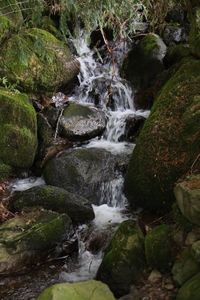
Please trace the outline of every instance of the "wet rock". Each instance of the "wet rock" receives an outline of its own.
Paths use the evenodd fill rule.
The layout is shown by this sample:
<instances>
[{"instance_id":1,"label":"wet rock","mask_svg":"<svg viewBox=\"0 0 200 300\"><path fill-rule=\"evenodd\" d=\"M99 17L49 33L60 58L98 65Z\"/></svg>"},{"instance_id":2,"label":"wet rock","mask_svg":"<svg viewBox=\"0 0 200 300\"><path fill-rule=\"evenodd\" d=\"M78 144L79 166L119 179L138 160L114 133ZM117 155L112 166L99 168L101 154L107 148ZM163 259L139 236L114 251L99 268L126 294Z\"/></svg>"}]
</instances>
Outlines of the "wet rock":
<instances>
[{"instance_id":1,"label":"wet rock","mask_svg":"<svg viewBox=\"0 0 200 300\"><path fill-rule=\"evenodd\" d=\"M200 273L199 273L193 277L182 286L178 292L176 299L177 300L199 300L200 296L200 283L199 285L200 279Z\"/></svg>"},{"instance_id":2,"label":"wet rock","mask_svg":"<svg viewBox=\"0 0 200 300\"><path fill-rule=\"evenodd\" d=\"M199 126L200 110L199 106L200 100L199 96L200 84L200 60L187 59L182 61L178 68L173 75L165 84L156 98L149 117L146 121L144 126L137 140L137 143L132 155L125 179L125 193L131 205L137 205L140 207L146 208L152 211L161 211L170 209L175 199L173 191L174 183L184 174L188 171L199 154L200 142L200 133Z\"/></svg>"},{"instance_id":3,"label":"wet rock","mask_svg":"<svg viewBox=\"0 0 200 300\"><path fill-rule=\"evenodd\" d=\"M12 211L20 211L27 207L35 207L39 206L44 208L50 210L60 213L66 213L71 218L74 223L81 223L89 221L94 218L94 213L92 207L85 198L72 194L61 188L51 186L43 185L45 186L34 187L28 190L20 192L15 192L12 196L10 202L10 206Z\"/></svg>"},{"instance_id":4,"label":"wet rock","mask_svg":"<svg viewBox=\"0 0 200 300\"><path fill-rule=\"evenodd\" d=\"M0 115L0 159L6 164L15 167L22 168L26 168L30 167L33 163L35 157L37 146L37 123L35 110L29 101L27 94L22 94L18 92L12 92L9 90L1 88L0 91L0 108L1 106Z\"/></svg>"},{"instance_id":5,"label":"wet rock","mask_svg":"<svg viewBox=\"0 0 200 300\"><path fill-rule=\"evenodd\" d=\"M185 28L180 26L176 24L170 24L166 26L163 33L163 39L166 44L166 45L170 45L174 43L183 43L187 41L188 39L187 33Z\"/></svg>"},{"instance_id":6,"label":"wet rock","mask_svg":"<svg viewBox=\"0 0 200 300\"><path fill-rule=\"evenodd\" d=\"M189 41L191 49L192 54L197 57L200 58L200 46L199 48L200 42L200 7L197 7L193 12L191 19L191 25L189 37Z\"/></svg>"},{"instance_id":7,"label":"wet rock","mask_svg":"<svg viewBox=\"0 0 200 300\"><path fill-rule=\"evenodd\" d=\"M48 251L63 239L64 235L69 233L71 222L70 218L67 215L43 210L34 210L18 216L4 223L0 227L0 274L7 274L23 270L24 268L40 258L45 257Z\"/></svg>"},{"instance_id":8,"label":"wet rock","mask_svg":"<svg viewBox=\"0 0 200 300\"><path fill-rule=\"evenodd\" d=\"M178 283L179 285L183 285L186 281L193 277L193 276L199 272L199 267L200 267L196 260L194 258L192 254L190 249L185 249L176 260L173 266L172 271L174 281Z\"/></svg>"},{"instance_id":9,"label":"wet rock","mask_svg":"<svg viewBox=\"0 0 200 300\"><path fill-rule=\"evenodd\" d=\"M60 125L62 133L62 135L66 137L71 140L81 141L86 140L93 138L102 134L105 129L106 125L106 118L103 112L94 107L90 106L83 105L71 102L64 110L60 121Z\"/></svg>"},{"instance_id":10,"label":"wet rock","mask_svg":"<svg viewBox=\"0 0 200 300\"><path fill-rule=\"evenodd\" d=\"M131 116L126 119L125 136L125 140L130 142L134 142L135 140L138 136L141 130L144 125L144 123L146 119L144 117L138 116Z\"/></svg>"},{"instance_id":11,"label":"wet rock","mask_svg":"<svg viewBox=\"0 0 200 300\"><path fill-rule=\"evenodd\" d=\"M36 28L32 28L23 31L18 34L12 36L10 39L6 40L2 46L0 56L0 63L1 75L6 77L9 82L17 83L24 91L41 94L54 92L61 86L69 84L74 77L79 73L79 63L72 56L67 46L57 39L51 34L44 30Z\"/></svg>"},{"instance_id":12,"label":"wet rock","mask_svg":"<svg viewBox=\"0 0 200 300\"><path fill-rule=\"evenodd\" d=\"M89 300L87 299L94 300L115 300L114 296L113 295L109 289L104 283L98 281L92 280L87 281L74 283L69 283L57 284L50 287L43 291L39 297L38 296L37 300L51 300L52 298L55 300Z\"/></svg>"},{"instance_id":13,"label":"wet rock","mask_svg":"<svg viewBox=\"0 0 200 300\"><path fill-rule=\"evenodd\" d=\"M99 268L96 278L106 283L117 297L121 296L128 293L131 285L135 281L137 281L143 269L145 264L144 251L144 244L143 235L133 222L129 220L122 223L119 227L107 248L102 262Z\"/></svg>"},{"instance_id":14,"label":"wet rock","mask_svg":"<svg viewBox=\"0 0 200 300\"><path fill-rule=\"evenodd\" d=\"M164 69L163 63L162 61L166 53L166 46L159 36L152 34L147 34L128 54L123 63L122 72L125 76L137 90L145 89L152 85L157 75L161 73Z\"/></svg>"},{"instance_id":15,"label":"wet rock","mask_svg":"<svg viewBox=\"0 0 200 300\"><path fill-rule=\"evenodd\" d=\"M192 175L187 177L184 181L177 183L177 184L174 190L176 198L177 203L183 215L191 222L195 224L200 225L200 175L198 174L196 175Z\"/></svg>"},{"instance_id":16,"label":"wet rock","mask_svg":"<svg viewBox=\"0 0 200 300\"><path fill-rule=\"evenodd\" d=\"M84 197L93 203L99 203L101 195L101 187L103 182L107 182L115 178L117 169L122 168L122 166L125 162L123 157L115 155L103 149L95 148L79 148L68 150L48 161L44 169L44 174L45 180L48 184L56 186L63 188L72 193L77 194Z\"/></svg>"},{"instance_id":17,"label":"wet rock","mask_svg":"<svg viewBox=\"0 0 200 300\"><path fill-rule=\"evenodd\" d=\"M147 233L146 237L145 238L145 252L147 263L150 267L158 269L160 271L164 271L169 270L172 260L172 250L173 244L172 246L171 227L169 226L164 224L162 225L157 226Z\"/></svg>"}]
</instances>

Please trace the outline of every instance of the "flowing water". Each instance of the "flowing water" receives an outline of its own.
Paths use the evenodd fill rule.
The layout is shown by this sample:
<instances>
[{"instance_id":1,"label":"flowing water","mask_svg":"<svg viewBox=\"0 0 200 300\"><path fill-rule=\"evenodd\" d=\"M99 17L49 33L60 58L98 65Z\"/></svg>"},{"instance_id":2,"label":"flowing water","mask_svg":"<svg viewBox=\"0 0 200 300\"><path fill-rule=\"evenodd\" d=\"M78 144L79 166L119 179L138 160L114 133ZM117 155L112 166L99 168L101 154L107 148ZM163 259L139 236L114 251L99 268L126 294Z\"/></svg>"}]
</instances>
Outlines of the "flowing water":
<instances>
[{"instance_id":1,"label":"flowing water","mask_svg":"<svg viewBox=\"0 0 200 300\"><path fill-rule=\"evenodd\" d=\"M112 54L112 57L104 51L100 50L97 54L88 47L84 35L73 42L79 55L78 59L81 67L81 71L78 77L79 81L79 85L70 97L70 101L74 101L87 105L92 105L96 106L104 111L107 117L107 124L106 129L101 139L97 138L92 140L82 147L94 148L102 148L115 154L121 154L130 155L134 148L134 144L120 141L124 135L127 118L137 116L148 117L149 111L144 111L136 110L134 106L134 92L126 81L120 77L120 66L127 51L129 46L124 42L120 42ZM92 205L95 213L95 218L89 226L85 225L80 226L77 230L77 235L79 242L79 250L78 259L72 260L67 260L61 271L56 274L56 282L70 281L69 282L84 280L90 278L94 278L102 259L102 249L94 253L88 250L86 236L88 233L88 238L95 235L106 235L108 240L111 234L118 224L129 217L126 210L127 201L123 193L123 174L119 172L114 180L102 184L101 189L101 200L99 206ZM15 182L12 186L12 190L24 190L36 185L45 184L42 178L32 179L25 179ZM61 105L63 96L60 92L53 100L57 106ZM35 299L33 298L26 298L24 295L23 299ZM16 295L14 299L18 299Z\"/></svg>"}]
</instances>

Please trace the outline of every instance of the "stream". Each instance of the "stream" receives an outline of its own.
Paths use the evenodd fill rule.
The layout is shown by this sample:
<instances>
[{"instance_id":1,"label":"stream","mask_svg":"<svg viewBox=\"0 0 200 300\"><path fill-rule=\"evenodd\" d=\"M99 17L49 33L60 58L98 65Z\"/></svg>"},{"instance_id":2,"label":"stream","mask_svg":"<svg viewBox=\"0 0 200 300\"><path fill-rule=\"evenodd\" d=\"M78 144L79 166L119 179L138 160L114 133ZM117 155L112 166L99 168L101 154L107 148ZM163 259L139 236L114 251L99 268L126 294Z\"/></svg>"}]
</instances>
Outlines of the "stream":
<instances>
[{"instance_id":1,"label":"stream","mask_svg":"<svg viewBox=\"0 0 200 300\"><path fill-rule=\"evenodd\" d=\"M95 138L82 145L82 147L93 148L103 148L115 155L120 153L130 157L135 145L129 142L123 141L126 125L126 121L128 117L148 117L149 111L136 110L134 107L134 92L126 81L120 77L120 66L124 57L128 50L128 45L124 42L119 43L113 52L112 60L109 53L105 55L105 48L102 55L92 50L88 47L86 42L87 38L83 35L78 39L73 41L79 56L78 58L81 67L81 71L78 77L79 83L69 98L70 101L74 101L86 105L93 105L103 110L107 118L107 124L105 132L101 138ZM123 175L120 171L115 178L109 182L102 183L100 194L101 194L100 205L92 205L95 213L95 218L90 224L79 226L76 231L76 236L78 240L79 252L76 258L66 258L63 262L52 262L48 263L40 269L16 278L9 282L10 287L6 289L6 292L1 299L8 300L16 299L31 300L36 299L39 292L47 286L56 282L74 282L94 278L102 259L104 247L100 247L96 252L88 250L88 240L96 236L104 236L106 240L105 244L111 237L118 224L127 219L135 217L129 213L127 201L123 193ZM46 184L42 178L27 178L15 181L11 186L11 190L25 190L37 185ZM52 99L56 106L62 105L62 94L59 93ZM0 285L0 289L8 283L8 279L5 279ZM112 61L118 62L113 65Z\"/></svg>"}]
</instances>

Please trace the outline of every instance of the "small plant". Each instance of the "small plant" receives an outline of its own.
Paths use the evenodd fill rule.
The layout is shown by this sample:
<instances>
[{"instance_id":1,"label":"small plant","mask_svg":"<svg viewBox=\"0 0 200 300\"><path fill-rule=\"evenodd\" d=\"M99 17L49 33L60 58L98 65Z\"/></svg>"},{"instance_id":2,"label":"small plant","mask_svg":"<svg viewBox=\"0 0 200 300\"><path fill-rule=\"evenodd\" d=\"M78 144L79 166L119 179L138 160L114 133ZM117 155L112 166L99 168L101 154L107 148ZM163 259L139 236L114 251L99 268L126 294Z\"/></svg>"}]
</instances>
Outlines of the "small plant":
<instances>
[{"instance_id":1,"label":"small plant","mask_svg":"<svg viewBox=\"0 0 200 300\"><path fill-rule=\"evenodd\" d=\"M10 83L7 78L8 77L0 77L0 85L1 85L5 88L12 92L16 93L20 93L19 92L16 88L17 87L17 83Z\"/></svg>"}]
</instances>

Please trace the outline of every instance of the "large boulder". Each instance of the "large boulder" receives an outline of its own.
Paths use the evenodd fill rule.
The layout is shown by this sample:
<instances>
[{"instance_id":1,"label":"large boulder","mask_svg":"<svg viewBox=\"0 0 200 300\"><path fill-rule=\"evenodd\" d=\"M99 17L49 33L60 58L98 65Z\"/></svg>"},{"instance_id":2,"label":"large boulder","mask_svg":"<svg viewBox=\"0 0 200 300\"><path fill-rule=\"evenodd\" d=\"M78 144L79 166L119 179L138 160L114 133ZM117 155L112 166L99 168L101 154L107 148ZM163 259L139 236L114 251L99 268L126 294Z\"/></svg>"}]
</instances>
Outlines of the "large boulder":
<instances>
[{"instance_id":1,"label":"large boulder","mask_svg":"<svg viewBox=\"0 0 200 300\"><path fill-rule=\"evenodd\" d=\"M191 25L189 39L191 50L192 54L197 57L200 58L200 7L197 7L193 12L191 19Z\"/></svg>"},{"instance_id":2,"label":"large boulder","mask_svg":"<svg viewBox=\"0 0 200 300\"><path fill-rule=\"evenodd\" d=\"M144 248L144 240L142 232L137 228L133 221L129 220L122 223L119 227L107 248L102 262L99 268L96 278L106 283L117 297L121 296L128 293L132 283L137 282L145 265Z\"/></svg>"},{"instance_id":3,"label":"large boulder","mask_svg":"<svg viewBox=\"0 0 200 300\"><path fill-rule=\"evenodd\" d=\"M123 163L119 157L103 149L97 148L79 148L68 150L55 157L47 162L44 169L44 177L47 184L63 188L72 193L77 194L86 198L92 203L98 204L100 200L101 196L101 188L103 183L106 183L116 178L116 171L118 167L121 168L120 164Z\"/></svg>"},{"instance_id":4,"label":"large boulder","mask_svg":"<svg viewBox=\"0 0 200 300\"><path fill-rule=\"evenodd\" d=\"M163 224L158 226L157 226L147 233L146 237L145 238L145 252L147 263L151 268L157 269L161 271L165 271L170 269L171 264L172 260L173 248L171 232L171 228L169 225Z\"/></svg>"},{"instance_id":5,"label":"large boulder","mask_svg":"<svg viewBox=\"0 0 200 300\"><path fill-rule=\"evenodd\" d=\"M0 56L0 76L6 76L9 81L17 83L18 86L27 92L38 93L50 92L54 91L60 87L69 83L79 72L79 63L73 58L67 45L60 41L51 34L44 30L36 28L31 28L14 35L2 45Z\"/></svg>"},{"instance_id":6,"label":"large boulder","mask_svg":"<svg viewBox=\"0 0 200 300\"><path fill-rule=\"evenodd\" d=\"M162 61L165 55L167 50L166 46L159 36L152 34L147 34L128 54L124 61L122 68L122 72L125 76L137 90L142 89L148 88L152 83L155 79L157 75L161 73L164 69L163 63Z\"/></svg>"},{"instance_id":7,"label":"large boulder","mask_svg":"<svg viewBox=\"0 0 200 300\"><path fill-rule=\"evenodd\" d=\"M42 210L35 210L17 216L12 219L7 221L0 226L0 274L8 274L22 270L28 265L30 265L34 261L45 256L50 249L63 239L64 235L69 233L71 222L70 218L65 214L60 214L53 212Z\"/></svg>"},{"instance_id":8,"label":"large boulder","mask_svg":"<svg viewBox=\"0 0 200 300\"><path fill-rule=\"evenodd\" d=\"M186 59L181 64L174 74L163 87L154 103L150 116L147 120L138 138L136 146L133 152L125 179L125 193L131 205L135 204L151 210L156 211L170 208L174 198L173 190L174 184L181 176L185 174L192 165L199 153L200 143L200 132L199 128L200 112L200 98L199 94L200 86L200 60Z\"/></svg>"},{"instance_id":9,"label":"large boulder","mask_svg":"<svg viewBox=\"0 0 200 300\"><path fill-rule=\"evenodd\" d=\"M16 91L14 92L1 88L0 91L0 159L6 164L14 167L23 168L27 168L31 166L34 160L35 155L37 147L37 124L36 115L35 111L26 94L22 94Z\"/></svg>"},{"instance_id":10,"label":"large boulder","mask_svg":"<svg viewBox=\"0 0 200 300\"><path fill-rule=\"evenodd\" d=\"M65 109L62 116L60 121L60 125L62 132L63 136L64 136L71 140L81 140L79 141L90 139L95 137L101 135L104 130L106 126L106 120L105 116L103 112L94 107L79 104L71 102Z\"/></svg>"},{"instance_id":11,"label":"large boulder","mask_svg":"<svg viewBox=\"0 0 200 300\"><path fill-rule=\"evenodd\" d=\"M176 299L177 300L199 300L200 298L200 273L198 273L198 274L194 276L182 286L178 292Z\"/></svg>"},{"instance_id":12,"label":"large boulder","mask_svg":"<svg viewBox=\"0 0 200 300\"><path fill-rule=\"evenodd\" d=\"M43 291L37 299L38 300L52 300L50 299L59 300L89 300L87 299L94 300L115 300L114 296L106 285L98 281L92 280L87 281L74 283L67 283L57 284L50 287Z\"/></svg>"},{"instance_id":13,"label":"large boulder","mask_svg":"<svg viewBox=\"0 0 200 300\"><path fill-rule=\"evenodd\" d=\"M93 219L94 217L94 213L92 207L85 198L72 194L61 188L50 186L45 185L43 186L34 187L28 190L20 192L15 192L12 196L10 201L11 211L20 211L27 207L35 207L39 206L49 210L55 211L61 213L65 213L70 216L70 217L74 223L84 223Z\"/></svg>"},{"instance_id":14,"label":"large boulder","mask_svg":"<svg viewBox=\"0 0 200 300\"><path fill-rule=\"evenodd\" d=\"M192 175L185 178L186 179L177 183L174 190L176 198L177 203L183 215L191 222L195 224L200 225L200 174L196 175Z\"/></svg>"}]
</instances>

